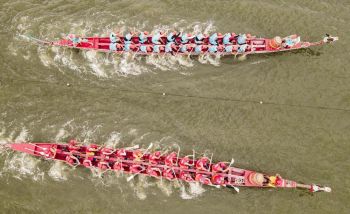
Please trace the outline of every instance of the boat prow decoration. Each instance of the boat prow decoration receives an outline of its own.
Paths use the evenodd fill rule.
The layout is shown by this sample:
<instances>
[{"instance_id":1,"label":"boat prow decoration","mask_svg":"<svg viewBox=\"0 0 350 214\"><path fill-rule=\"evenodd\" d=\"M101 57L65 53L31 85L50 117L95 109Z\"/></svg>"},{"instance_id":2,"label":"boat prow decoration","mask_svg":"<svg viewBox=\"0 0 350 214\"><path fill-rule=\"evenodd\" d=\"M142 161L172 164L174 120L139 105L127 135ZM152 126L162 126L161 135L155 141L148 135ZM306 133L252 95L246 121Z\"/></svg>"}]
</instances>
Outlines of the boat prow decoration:
<instances>
[{"instance_id":1,"label":"boat prow decoration","mask_svg":"<svg viewBox=\"0 0 350 214\"><path fill-rule=\"evenodd\" d=\"M221 55L223 56L232 55L230 56L270 53L289 51L300 49L308 48L334 42L339 38L328 34L321 40L317 42L307 42L301 41L300 36L294 34L289 36L283 37L277 36L273 38L259 38L250 34L245 34L225 33L227 34L216 33L209 35L198 34L194 35L184 33L180 33L169 38L170 34L164 34L158 35L155 40L155 35L149 35L140 37L145 34L141 33L130 33L126 36L112 34L108 37L92 37L78 36L70 33L67 37L57 41L46 41L27 36L26 37L40 44L52 46L64 47L85 50L93 50L101 52L105 52L118 54L131 53L137 55L165 55L169 54L174 55Z\"/></svg>"},{"instance_id":2,"label":"boat prow decoration","mask_svg":"<svg viewBox=\"0 0 350 214\"><path fill-rule=\"evenodd\" d=\"M35 142L31 143L9 144L8 147L16 151L52 160L62 161L74 167L80 166L90 168L98 168L103 171L113 171L131 174L128 181L136 175L140 174L160 179L175 180L186 182L198 182L205 185L220 187L231 187L238 191L238 187L277 188L297 188L306 189L312 192L330 192L332 188L314 184L303 184L282 178L279 174L275 175L269 175L251 170L242 169L233 166L233 160L230 162L213 162L211 158L206 157L194 158L194 155L179 157L179 151L166 154L159 151L149 152L151 145L146 149L142 150L137 147L132 148L112 148L99 146L94 144L88 145L80 145L75 140L71 140L68 144L46 143L39 143Z\"/></svg>"}]
</instances>

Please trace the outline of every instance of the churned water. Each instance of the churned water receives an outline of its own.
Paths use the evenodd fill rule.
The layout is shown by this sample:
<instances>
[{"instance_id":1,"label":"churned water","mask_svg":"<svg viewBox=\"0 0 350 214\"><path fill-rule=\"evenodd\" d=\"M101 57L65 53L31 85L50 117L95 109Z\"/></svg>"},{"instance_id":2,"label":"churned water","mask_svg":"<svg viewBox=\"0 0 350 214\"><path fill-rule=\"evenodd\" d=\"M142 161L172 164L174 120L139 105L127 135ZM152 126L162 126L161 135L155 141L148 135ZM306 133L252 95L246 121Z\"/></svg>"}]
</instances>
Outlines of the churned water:
<instances>
[{"instance_id":1,"label":"churned water","mask_svg":"<svg viewBox=\"0 0 350 214\"><path fill-rule=\"evenodd\" d=\"M0 176L0 213L223 213L349 213L350 159L350 73L349 68L350 2L346 0L322 0L208 1L201 0L183 1L166 0L130 1L70 1L2 0L0 12ZM139 145L145 148L152 142L156 148L170 151L181 147L181 154L189 154L194 150L200 153L214 154L214 160L234 160L237 166L273 174L278 172L284 177L308 183L314 182L331 186L333 193L312 194L297 190L267 190L242 188L238 195L230 189L219 189L139 177L128 183L122 174L91 172L80 168L74 169L63 164L46 161L6 150L4 146L7 142L38 141L63 142L73 137L87 144L94 142L117 147ZM253 56L242 59L206 57L194 58L169 56L163 57L151 57L119 56L94 52L42 47L20 36L28 35L50 40L58 39L68 33L83 35L107 35L112 31L141 30L154 31L159 29L198 32L246 32L263 37L284 36L297 33L306 41L318 41L326 32L340 37L340 41L334 44L295 52L269 55Z\"/></svg>"}]
</instances>

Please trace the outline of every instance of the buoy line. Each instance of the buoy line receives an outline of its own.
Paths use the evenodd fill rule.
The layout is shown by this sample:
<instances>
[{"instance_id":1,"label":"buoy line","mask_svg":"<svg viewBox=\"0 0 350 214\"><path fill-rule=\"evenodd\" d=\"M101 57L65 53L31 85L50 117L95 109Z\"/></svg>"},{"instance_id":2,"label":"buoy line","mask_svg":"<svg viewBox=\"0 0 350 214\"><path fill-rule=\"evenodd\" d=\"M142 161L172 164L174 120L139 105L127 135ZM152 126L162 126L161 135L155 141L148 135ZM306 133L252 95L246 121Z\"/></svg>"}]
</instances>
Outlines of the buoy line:
<instances>
[{"instance_id":1,"label":"buoy line","mask_svg":"<svg viewBox=\"0 0 350 214\"><path fill-rule=\"evenodd\" d=\"M191 98L207 100L225 101L229 102L244 103L248 103L261 105L282 106L297 108L311 109L326 110L337 111L350 112L350 109L336 107L324 106L308 105L300 104L282 103L272 102L260 100L249 100L229 98L219 97L211 97L195 95L187 94L179 94L166 92L162 91L163 92L149 91L140 90L120 89L113 86L111 87L106 87L95 85L94 87L101 89L108 90L117 89L116 92L123 92L141 94L148 94L163 97L174 97ZM73 84L69 83L50 82L37 80L12 79L7 79L7 81L3 80L0 80L2 82L2 86L9 82L28 82L42 84L49 84L64 85L72 90L79 90ZM75 85L81 88L87 88L86 86L82 85ZM87 92L85 89L81 91Z\"/></svg>"}]
</instances>

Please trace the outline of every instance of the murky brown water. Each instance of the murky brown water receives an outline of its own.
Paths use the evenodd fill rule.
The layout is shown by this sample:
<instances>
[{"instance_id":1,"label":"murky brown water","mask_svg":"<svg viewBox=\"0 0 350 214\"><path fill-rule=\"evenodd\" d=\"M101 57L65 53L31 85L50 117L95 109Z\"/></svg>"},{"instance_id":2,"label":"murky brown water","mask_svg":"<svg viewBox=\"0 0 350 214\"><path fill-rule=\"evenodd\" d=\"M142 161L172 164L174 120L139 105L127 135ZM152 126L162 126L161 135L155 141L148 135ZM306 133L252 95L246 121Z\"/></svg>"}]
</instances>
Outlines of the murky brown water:
<instances>
[{"instance_id":1,"label":"murky brown water","mask_svg":"<svg viewBox=\"0 0 350 214\"><path fill-rule=\"evenodd\" d=\"M74 169L52 162L48 162L24 155L0 150L0 208L3 213L231 213L349 213L350 149L350 75L349 66L350 2L346 0L328 1L313 0L309 1L153 1L26 1L2 1L0 12L0 132L1 144L11 141L64 141L74 137L86 143L94 142L119 146L141 145L146 148L152 141L162 149L181 147L183 154L191 153L193 148L199 152L214 153L215 160L229 160L234 156L237 166L281 175L298 181L319 183L332 186L332 194L310 194L297 190L267 190L242 188L238 195L231 190L196 186L180 186L176 183L166 182L161 183L153 179L138 178L127 184L125 177L106 173L103 178L84 169ZM317 41L327 32L340 37L340 41L332 45L289 53L249 57L243 61L234 61L230 58L220 59L209 58L193 59L169 57L163 58L117 56L55 48L40 47L23 39L20 35L25 34L47 39L56 39L67 33L94 35L131 27L139 30L176 29L191 32L197 31L246 32L267 37L297 33L305 40Z\"/></svg>"}]
</instances>

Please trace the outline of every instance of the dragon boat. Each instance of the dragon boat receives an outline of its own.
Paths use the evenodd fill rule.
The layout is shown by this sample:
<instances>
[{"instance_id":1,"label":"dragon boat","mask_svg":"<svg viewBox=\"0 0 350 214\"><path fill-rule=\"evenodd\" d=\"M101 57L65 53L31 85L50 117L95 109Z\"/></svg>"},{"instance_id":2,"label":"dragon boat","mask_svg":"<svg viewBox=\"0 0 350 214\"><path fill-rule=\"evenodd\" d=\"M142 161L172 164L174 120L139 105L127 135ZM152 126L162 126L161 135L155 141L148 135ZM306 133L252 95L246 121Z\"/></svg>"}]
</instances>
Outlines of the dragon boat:
<instances>
[{"instance_id":1,"label":"dragon boat","mask_svg":"<svg viewBox=\"0 0 350 214\"><path fill-rule=\"evenodd\" d=\"M338 37L334 37L327 34L322 40L315 42L305 42L300 40L300 36L296 35L291 35L283 38L279 36L272 38L261 38L247 34L226 33L226 34L215 33L209 36L201 34L194 35L181 33L177 33L149 35L143 32L139 34L131 33L124 36L122 35L111 33L109 37L83 37L70 34L65 38L57 41L45 41L30 37L29 38L41 44L52 46L64 47L78 49L89 50L93 50L101 52L110 52L118 54L129 53L140 55L162 55L166 54L179 55L202 55L206 54L213 55L243 55L282 52L308 48L338 41Z\"/></svg>"},{"instance_id":2,"label":"dragon boat","mask_svg":"<svg viewBox=\"0 0 350 214\"><path fill-rule=\"evenodd\" d=\"M205 185L220 187L230 187L238 191L238 187L277 188L287 188L291 189L296 188L306 189L312 192L331 192L331 188L314 184L304 184L282 178L280 175L269 175L251 170L242 169L232 166L234 161L228 162L213 162L212 158L204 157L195 158L195 154L180 157L180 151L167 153L163 153L160 151L150 152L152 144L146 149L139 149L138 147L122 148L113 149L113 148L99 146L95 144L85 145L80 145L74 140L70 140L68 144L46 143L29 142L25 143L7 144L9 148L16 151L25 153L43 158L49 160L62 161L74 167L80 166L90 168L98 168L103 171L114 171L129 174L128 181L135 176L140 174L158 179L166 179L172 181L177 180L180 182L198 182Z\"/></svg>"}]
</instances>

